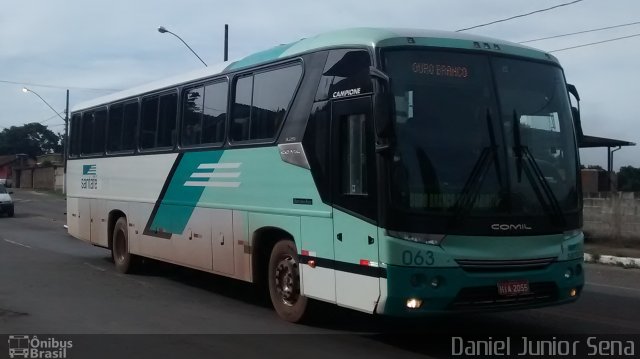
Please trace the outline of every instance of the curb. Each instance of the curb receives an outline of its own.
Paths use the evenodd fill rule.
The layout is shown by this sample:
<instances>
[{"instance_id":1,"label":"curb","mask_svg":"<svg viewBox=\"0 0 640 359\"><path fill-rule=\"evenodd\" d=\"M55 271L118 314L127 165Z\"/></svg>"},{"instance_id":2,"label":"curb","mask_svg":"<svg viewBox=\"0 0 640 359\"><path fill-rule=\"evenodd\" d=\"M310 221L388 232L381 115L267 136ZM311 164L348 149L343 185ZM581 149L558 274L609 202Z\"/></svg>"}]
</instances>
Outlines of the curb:
<instances>
[{"instance_id":1,"label":"curb","mask_svg":"<svg viewBox=\"0 0 640 359\"><path fill-rule=\"evenodd\" d=\"M634 267L635 268L640 268L640 258L626 257L620 257L608 255L603 255L595 256L586 252L584 255L584 262L589 263L596 263L610 265L616 265L628 268Z\"/></svg>"}]
</instances>

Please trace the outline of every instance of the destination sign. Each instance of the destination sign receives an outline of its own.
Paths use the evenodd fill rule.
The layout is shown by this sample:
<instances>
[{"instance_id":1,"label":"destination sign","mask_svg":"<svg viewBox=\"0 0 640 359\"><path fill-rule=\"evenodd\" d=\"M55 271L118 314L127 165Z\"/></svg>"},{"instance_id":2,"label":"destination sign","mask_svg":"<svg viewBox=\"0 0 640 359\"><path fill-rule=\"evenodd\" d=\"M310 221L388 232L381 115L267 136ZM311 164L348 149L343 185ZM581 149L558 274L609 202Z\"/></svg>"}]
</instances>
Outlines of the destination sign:
<instances>
[{"instance_id":1,"label":"destination sign","mask_svg":"<svg viewBox=\"0 0 640 359\"><path fill-rule=\"evenodd\" d=\"M411 65L413 73L431 76L445 77L452 78L467 78L471 75L469 69L465 66L449 65L441 64L425 63L415 62Z\"/></svg>"}]
</instances>

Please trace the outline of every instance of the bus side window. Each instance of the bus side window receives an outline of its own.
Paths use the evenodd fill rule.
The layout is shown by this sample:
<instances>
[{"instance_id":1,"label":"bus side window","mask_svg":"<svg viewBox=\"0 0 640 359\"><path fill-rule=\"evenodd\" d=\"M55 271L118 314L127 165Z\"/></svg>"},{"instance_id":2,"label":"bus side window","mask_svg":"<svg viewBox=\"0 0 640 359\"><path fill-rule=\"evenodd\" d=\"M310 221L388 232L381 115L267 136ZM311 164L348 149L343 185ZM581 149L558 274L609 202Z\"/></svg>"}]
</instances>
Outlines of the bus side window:
<instances>
[{"instance_id":1,"label":"bus side window","mask_svg":"<svg viewBox=\"0 0 640 359\"><path fill-rule=\"evenodd\" d=\"M275 137L285 117L285 113L288 109L293 97L302 73L302 68L299 66L290 66L256 74L254 79L253 98L250 129L250 139L271 139Z\"/></svg>"},{"instance_id":2,"label":"bus side window","mask_svg":"<svg viewBox=\"0 0 640 359\"><path fill-rule=\"evenodd\" d=\"M92 154L103 154L105 150L105 139L107 116L107 111L105 107L94 112L94 118L92 142L91 151Z\"/></svg>"},{"instance_id":3,"label":"bus side window","mask_svg":"<svg viewBox=\"0 0 640 359\"><path fill-rule=\"evenodd\" d=\"M183 109L181 135L181 146L213 144L219 144L224 141L226 117L227 113L227 81L222 81L209 84L186 90L183 97Z\"/></svg>"},{"instance_id":4,"label":"bus side window","mask_svg":"<svg viewBox=\"0 0 640 359\"><path fill-rule=\"evenodd\" d=\"M205 95L203 108L202 129L202 144L220 143L223 142L224 138L227 108L227 81L223 82L215 83L206 86L204 91Z\"/></svg>"},{"instance_id":5,"label":"bus side window","mask_svg":"<svg viewBox=\"0 0 640 359\"><path fill-rule=\"evenodd\" d=\"M145 149L149 149L154 148L156 144L155 139L156 139L157 127L158 101L158 96L151 96L142 99L140 135L140 148Z\"/></svg>"},{"instance_id":6,"label":"bus side window","mask_svg":"<svg viewBox=\"0 0 640 359\"><path fill-rule=\"evenodd\" d=\"M177 93L172 93L160 96L157 140L156 147L172 147L176 144L177 136L176 128L177 110Z\"/></svg>"},{"instance_id":7,"label":"bus side window","mask_svg":"<svg viewBox=\"0 0 640 359\"><path fill-rule=\"evenodd\" d=\"M73 114L71 118L70 131L71 132L69 136L70 140L69 157L78 157L80 150L80 146L79 148L80 143L81 115L79 114Z\"/></svg>"},{"instance_id":8,"label":"bus side window","mask_svg":"<svg viewBox=\"0 0 640 359\"><path fill-rule=\"evenodd\" d=\"M302 75L302 66L298 64L292 66L282 67L242 77L236 81L235 94L232 111L231 132L231 141L268 140L274 139L284 120L287 112L295 94L296 89Z\"/></svg>"},{"instance_id":9,"label":"bus side window","mask_svg":"<svg viewBox=\"0 0 640 359\"><path fill-rule=\"evenodd\" d=\"M107 129L107 152L116 152L122 150L122 137L123 115L123 105L121 104L110 105L109 112L109 117Z\"/></svg>"},{"instance_id":10,"label":"bus side window","mask_svg":"<svg viewBox=\"0 0 640 359\"><path fill-rule=\"evenodd\" d=\"M92 150L92 144L94 117L94 111L87 111L82 114L81 137L81 144L80 153L83 155L90 154Z\"/></svg>"},{"instance_id":11,"label":"bus side window","mask_svg":"<svg viewBox=\"0 0 640 359\"><path fill-rule=\"evenodd\" d=\"M204 87L197 87L186 91L183 97L183 104L181 138L181 144L184 146L196 145L201 143L201 126L203 109L204 95Z\"/></svg>"},{"instance_id":12,"label":"bus side window","mask_svg":"<svg viewBox=\"0 0 640 359\"><path fill-rule=\"evenodd\" d=\"M235 90L235 98L232 111L231 136L231 140L236 141L241 141L250 139L249 134L249 123L251 111L253 84L253 76L246 76L237 80Z\"/></svg>"},{"instance_id":13,"label":"bus side window","mask_svg":"<svg viewBox=\"0 0 640 359\"><path fill-rule=\"evenodd\" d=\"M122 139L122 145L121 150L133 150L135 147L135 134L137 126L139 114L139 105L138 101L134 101L125 104L124 109L124 116L122 130L123 128Z\"/></svg>"}]
</instances>

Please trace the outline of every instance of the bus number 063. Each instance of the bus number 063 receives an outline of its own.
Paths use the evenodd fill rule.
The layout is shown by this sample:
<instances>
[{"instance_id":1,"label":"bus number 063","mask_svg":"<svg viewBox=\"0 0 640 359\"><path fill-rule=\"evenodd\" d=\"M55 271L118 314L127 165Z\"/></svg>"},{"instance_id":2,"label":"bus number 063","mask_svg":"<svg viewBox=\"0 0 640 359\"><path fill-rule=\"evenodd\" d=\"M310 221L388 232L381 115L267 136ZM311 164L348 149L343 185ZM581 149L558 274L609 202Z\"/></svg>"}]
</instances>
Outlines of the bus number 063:
<instances>
[{"instance_id":1,"label":"bus number 063","mask_svg":"<svg viewBox=\"0 0 640 359\"><path fill-rule=\"evenodd\" d=\"M434 256L432 251L423 251L419 250L417 251L405 250L402 254L402 261L403 265L412 266L412 265L419 266L425 265L429 266L434 264Z\"/></svg>"}]
</instances>

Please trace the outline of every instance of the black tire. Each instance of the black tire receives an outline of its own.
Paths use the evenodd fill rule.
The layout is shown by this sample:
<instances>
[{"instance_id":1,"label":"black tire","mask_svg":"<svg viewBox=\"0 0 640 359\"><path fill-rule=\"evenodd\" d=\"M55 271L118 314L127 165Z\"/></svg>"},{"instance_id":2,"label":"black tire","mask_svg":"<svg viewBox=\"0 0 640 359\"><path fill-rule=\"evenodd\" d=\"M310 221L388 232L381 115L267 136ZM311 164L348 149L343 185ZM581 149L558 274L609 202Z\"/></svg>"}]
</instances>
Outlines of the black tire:
<instances>
[{"instance_id":1,"label":"black tire","mask_svg":"<svg viewBox=\"0 0 640 359\"><path fill-rule=\"evenodd\" d=\"M117 271L121 273L130 273L134 272L139 262L137 256L129 252L128 232L127 221L125 217L120 217L116 222L113 230L111 251L113 260Z\"/></svg>"},{"instance_id":2,"label":"black tire","mask_svg":"<svg viewBox=\"0 0 640 359\"><path fill-rule=\"evenodd\" d=\"M14 217L14 210L13 208L9 210L7 214L9 218L10 217Z\"/></svg>"},{"instance_id":3,"label":"black tire","mask_svg":"<svg viewBox=\"0 0 640 359\"><path fill-rule=\"evenodd\" d=\"M297 323L302 321L307 313L308 299L300 293L299 261L294 242L290 240L280 240L272 249L268 267L268 282L270 298L274 308L279 316L283 319L293 323Z\"/></svg>"}]
</instances>

